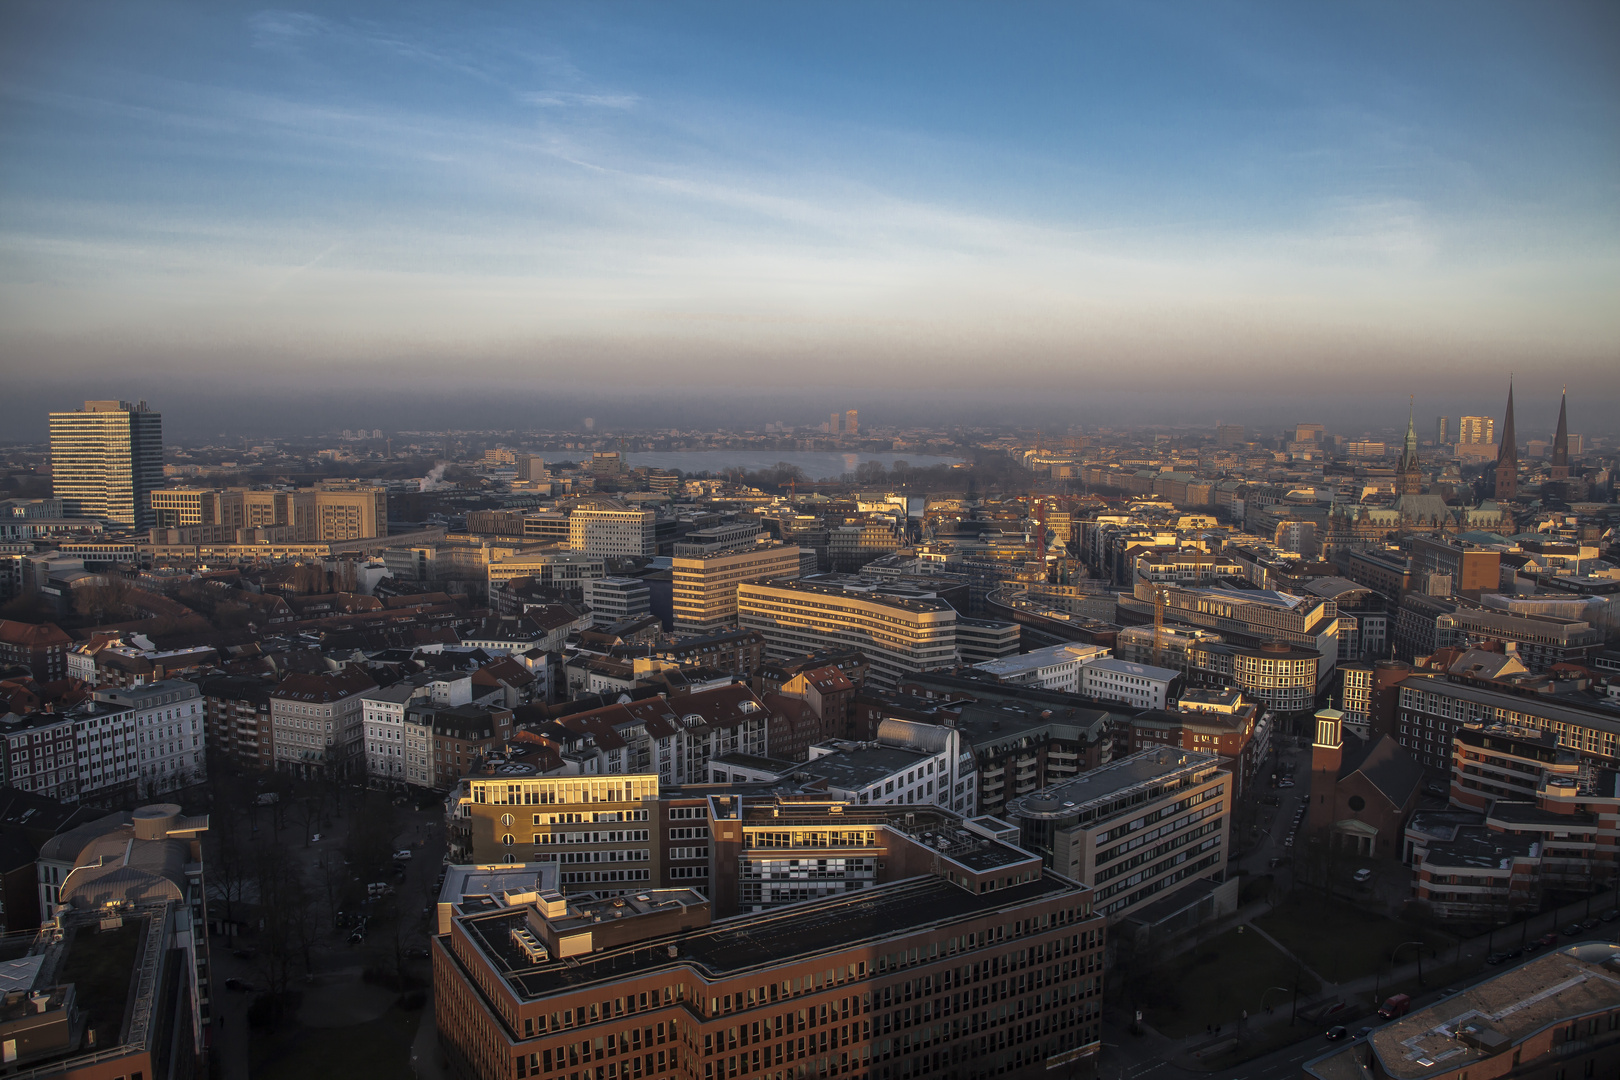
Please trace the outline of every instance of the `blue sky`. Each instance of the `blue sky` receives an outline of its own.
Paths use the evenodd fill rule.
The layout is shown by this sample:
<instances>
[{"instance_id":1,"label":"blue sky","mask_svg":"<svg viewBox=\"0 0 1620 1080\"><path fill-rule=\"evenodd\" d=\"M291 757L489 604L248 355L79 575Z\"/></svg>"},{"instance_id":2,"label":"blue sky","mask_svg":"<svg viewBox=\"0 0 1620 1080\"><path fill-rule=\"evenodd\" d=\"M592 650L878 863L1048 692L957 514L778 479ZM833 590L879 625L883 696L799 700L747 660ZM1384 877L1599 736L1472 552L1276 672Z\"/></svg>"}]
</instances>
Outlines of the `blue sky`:
<instances>
[{"instance_id":1,"label":"blue sky","mask_svg":"<svg viewBox=\"0 0 1620 1080\"><path fill-rule=\"evenodd\" d=\"M1518 373L1582 385L1595 402L1620 400L1620 18L1614 5L1370 4L357 4L269 9L249 5L49 3L0 7L0 366L20 384L110 386L153 397L174 381L361 387L381 377L426 385L667 386L789 391L807 381L880 390L1001 388L1082 393L1203 384L1270 395L1341 393L1400 377L1446 412L1460 385Z\"/></svg>"}]
</instances>

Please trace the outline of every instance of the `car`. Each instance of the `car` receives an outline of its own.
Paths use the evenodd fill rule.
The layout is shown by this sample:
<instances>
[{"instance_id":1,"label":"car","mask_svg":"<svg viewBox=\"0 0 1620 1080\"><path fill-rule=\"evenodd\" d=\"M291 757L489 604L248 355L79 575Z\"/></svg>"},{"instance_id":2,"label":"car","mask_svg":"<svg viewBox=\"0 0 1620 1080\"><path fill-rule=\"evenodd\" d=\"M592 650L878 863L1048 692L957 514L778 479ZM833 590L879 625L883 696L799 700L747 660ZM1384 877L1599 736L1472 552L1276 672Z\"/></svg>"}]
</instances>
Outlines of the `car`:
<instances>
[{"instance_id":1,"label":"car","mask_svg":"<svg viewBox=\"0 0 1620 1080\"><path fill-rule=\"evenodd\" d=\"M1536 943L1543 947L1550 947L1557 944L1558 939L1558 935L1554 933L1548 933L1536 939Z\"/></svg>"},{"instance_id":2,"label":"car","mask_svg":"<svg viewBox=\"0 0 1620 1080\"><path fill-rule=\"evenodd\" d=\"M1294 842L1294 837L1291 835L1285 839L1284 844L1285 847L1292 847Z\"/></svg>"},{"instance_id":3,"label":"car","mask_svg":"<svg viewBox=\"0 0 1620 1080\"><path fill-rule=\"evenodd\" d=\"M1388 998L1377 1011L1378 1017L1383 1020L1390 1020L1406 1015L1411 1006L1411 997L1406 994L1395 994Z\"/></svg>"},{"instance_id":4,"label":"car","mask_svg":"<svg viewBox=\"0 0 1620 1080\"><path fill-rule=\"evenodd\" d=\"M352 946L357 946L363 943L365 939L364 931L357 929L349 935L348 944Z\"/></svg>"},{"instance_id":5,"label":"car","mask_svg":"<svg viewBox=\"0 0 1620 1080\"><path fill-rule=\"evenodd\" d=\"M1523 950L1519 948L1514 948L1509 950L1505 953L1505 957L1510 960L1519 958L1523 954Z\"/></svg>"},{"instance_id":6,"label":"car","mask_svg":"<svg viewBox=\"0 0 1620 1080\"><path fill-rule=\"evenodd\" d=\"M1492 952L1486 958L1486 963L1493 966L1503 964L1507 958L1506 954L1498 952Z\"/></svg>"},{"instance_id":7,"label":"car","mask_svg":"<svg viewBox=\"0 0 1620 1080\"><path fill-rule=\"evenodd\" d=\"M1355 1038L1363 1038L1369 1035L1374 1030L1374 1026L1364 1026L1359 1028L1355 1034Z\"/></svg>"},{"instance_id":8,"label":"car","mask_svg":"<svg viewBox=\"0 0 1620 1080\"><path fill-rule=\"evenodd\" d=\"M1597 928L1600 924L1600 919L1591 916L1582 923L1583 930L1590 931Z\"/></svg>"},{"instance_id":9,"label":"car","mask_svg":"<svg viewBox=\"0 0 1620 1080\"><path fill-rule=\"evenodd\" d=\"M1349 1037L1349 1030L1343 1025L1335 1025L1327 1030L1325 1034L1326 1039L1331 1042L1339 1041Z\"/></svg>"},{"instance_id":10,"label":"car","mask_svg":"<svg viewBox=\"0 0 1620 1080\"><path fill-rule=\"evenodd\" d=\"M1278 788L1291 788L1295 786L1295 782L1291 779L1284 778L1278 782Z\"/></svg>"},{"instance_id":11,"label":"car","mask_svg":"<svg viewBox=\"0 0 1620 1080\"><path fill-rule=\"evenodd\" d=\"M429 954L428 950L424 947L413 947L405 951L405 957L413 959L424 959L428 958Z\"/></svg>"},{"instance_id":12,"label":"car","mask_svg":"<svg viewBox=\"0 0 1620 1080\"><path fill-rule=\"evenodd\" d=\"M257 950L249 948L240 948L232 951L232 955L239 959L246 960L254 960L257 956Z\"/></svg>"},{"instance_id":13,"label":"car","mask_svg":"<svg viewBox=\"0 0 1620 1080\"><path fill-rule=\"evenodd\" d=\"M323 838L323 834L319 833L315 833L311 835L310 840L313 843L320 842Z\"/></svg>"},{"instance_id":14,"label":"car","mask_svg":"<svg viewBox=\"0 0 1620 1080\"><path fill-rule=\"evenodd\" d=\"M1579 922L1566 925L1560 932L1564 937L1576 937L1581 936L1584 932L1584 927Z\"/></svg>"},{"instance_id":15,"label":"car","mask_svg":"<svg viewBox=\"0 0 1620 1080\"><path fill-rule=\"evenodd\" d=\"M1360 883L1365 883L1371 880L1373 875L1372 870L1367 868L1363 868L1355 872L1353 876L1354 881Z\"/></svg>"},{"instance_id":16,"label":"car","mask_svg":"<svg viewBox=\"0 0 1620 1080\"><path fill-rule=\"evenodd\" d=\"M230 991L241 992L252 992L254 988L252 985L240 979L234 978L228 978L225 982L226 989Z\"/></svg>"},{"instance_id":17,"label":"car","mask_svg":"<svg viewBox=\"0 0 1620 1080\"><path fill-rule=\"evenodd\" d=\"M1620 909L1612 908L1603 912L1599 917L1601 922L1608 923L1620 918Z\"/></svg>"},{"instance_id":18,"label":"car","mask_svg":"<svg viewBox=\"0 0 1620 1080\"><path fill-rule=\"evenodd\" d=\"M397 861L407 861L413 858L413 853L409 848L398 850L394 852L392 858Z\"/></svg>"}]
</instances>

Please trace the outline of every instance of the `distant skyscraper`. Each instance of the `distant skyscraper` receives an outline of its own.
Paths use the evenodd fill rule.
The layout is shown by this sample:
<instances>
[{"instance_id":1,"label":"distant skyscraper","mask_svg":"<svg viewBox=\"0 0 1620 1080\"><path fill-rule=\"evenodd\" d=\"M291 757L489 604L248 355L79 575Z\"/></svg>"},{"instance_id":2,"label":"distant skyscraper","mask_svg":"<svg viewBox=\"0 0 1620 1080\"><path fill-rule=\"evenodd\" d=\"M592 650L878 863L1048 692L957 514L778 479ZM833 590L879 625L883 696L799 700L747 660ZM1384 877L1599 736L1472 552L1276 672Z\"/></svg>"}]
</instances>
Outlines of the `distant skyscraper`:
<instances>
[{"instance_id":1,"label":"distant skyscraper","mask_svg":"<svg viewBox=\"0 0 1620 1080\"><path fill-rule=\"evenodd\" d=\"M1511 500L1516 497L1518 464L1514 417L1512 382L1510 378L1510 387L1503 426L1502 438L1495 475L1495 498L1499 501Z\"/></svg>"},{"instance_id":2,"label":"distant skyscraper","mask_svg":"<svg viewBox=\"0 0 1620 1080\"><path fill-rule=\"evenodd\" d=\"M836 411L830 414L829 429L829 434L835 435L840 433L842 415Z\"/></svg>"},{"instance_id":3,"label":"distant skyscraper","mask_svg":"<svg viewBox=\"0 0 1620 1080\"><path fill-rule=\"evenodd\" d=\"M1462 416L1459 421L1458 440L1459 444L1489 444L1495 442L1495 423L1493 418L1477 416Z\"/></svg>"},{"instance_id":4,"label":"distant skyscraper","mask_svg":"<svg viewBox=\"0 0 1620 1080\"><path fill-rule=\"evenodd\" d=\"M1436 440L1437 444L1445 444L1449 442L1449 417L1444 416L1436 417Z\"/></svg>"},{"instance_id":5,"label":"distant skyscraper","mask_svg":"<svg viewBox=\"0 0 1620 1080\"><path fill-rule=\"evenodd\" d=\"M858 414L858 409L850 408L845 415L845 419L844 434L855 435L859 433Z\"/></svg>"},{"instance_id":6,"label":"distant skyscraper","mask_svg":"<svg viewBox=\"0 0 1620 1080\"><path fill-rule=\"evenodd\" d=\"M1563 481L1569 477L1569 439L1566 416L1567 398L1567 386L1562 395L1549 472L1550 479Z\"/></svg>"},{"instance_id":7,"label":"distant skyscraper","mask_svg":"<svg viewBox=\"0 0 1620 1080\"><path fill-rule=\"evenodd\" d=\"M62 501L65 516L99 518L131 528L150 528L153 522L150 500L151 492L163 484L161 414L148 409L146 402L86 401L81 410L49 414L53 495Z\"/></svg>"}]
</instances>

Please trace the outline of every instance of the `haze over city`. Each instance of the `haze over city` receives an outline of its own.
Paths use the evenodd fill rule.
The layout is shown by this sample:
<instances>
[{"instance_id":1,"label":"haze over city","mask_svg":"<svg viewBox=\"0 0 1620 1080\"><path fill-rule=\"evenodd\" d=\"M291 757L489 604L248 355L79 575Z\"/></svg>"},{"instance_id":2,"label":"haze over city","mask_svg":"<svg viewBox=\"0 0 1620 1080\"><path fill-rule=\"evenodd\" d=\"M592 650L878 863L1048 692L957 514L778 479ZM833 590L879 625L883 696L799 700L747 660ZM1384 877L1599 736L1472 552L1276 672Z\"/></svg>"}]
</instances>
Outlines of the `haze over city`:
<instances>
[{"instance_id":1,"label":"haze over city","mask_svg":"<svg viewBox=\"0 0 1620 1080\"><path fill-rule=\"evenodd\" d=\"M1070 3L342 0L290 7L166 0L8 0L0 20L0 1074L40 1080L1594 1080L1620 1073L1620 4L1415 1L1076 0Z\"/></svg>"},{"instance_id":2,"label":"haze over city","mask_svg":"<svg viewBox=\"0 0 1620 1080\"><path fill-rule=\"evenodd\" d=\"M155 3L86 9L62 4L8 4L0 51L0 360L9 381L0 423L40 436L39 409L74 401L73 387L95 379L99 395L223 402L251 392L254 418L305 427L308 398L422 386L438 406L475 408L492 394L539 415L559 393L608 413L620 391L651 402L679 390L704 422L751 422L722 398L788 399L847 384L894 397L896 421L927 421L930 401L958 401L1010 421L1029 403L1144 422L1213 421L1209 395L1232 394L1223 418L1255 422L1274 401L1330 410L1374 405L1392 379L1435 411L1495 408L1510 370L1576 386L1594 407L1620 405L1617 16L1612 5L1372 4L1349 6L1122 4L1024 6L1017 15L986 6L642 5L331 5L289 10Z\"/></svg>"}]
</instances>

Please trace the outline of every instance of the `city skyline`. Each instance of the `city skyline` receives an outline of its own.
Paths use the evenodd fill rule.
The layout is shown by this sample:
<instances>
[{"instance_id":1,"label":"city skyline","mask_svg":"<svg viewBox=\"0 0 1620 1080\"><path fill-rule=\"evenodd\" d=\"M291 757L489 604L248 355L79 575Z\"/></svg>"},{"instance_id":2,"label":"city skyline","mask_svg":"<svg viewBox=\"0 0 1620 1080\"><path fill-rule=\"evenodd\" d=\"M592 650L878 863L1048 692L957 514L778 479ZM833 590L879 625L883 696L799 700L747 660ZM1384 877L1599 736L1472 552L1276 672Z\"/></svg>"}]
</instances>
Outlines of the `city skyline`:
<instances>
[{"instance_id":1,"label":"city skyline","mask_svg":"<svg viewBox=\"0 0 1620 1080\"><path fill-rule=\"evenodd\" d=\"M1603 45L1615 39L1614 12L1594 5L1546 11L1437 5L1310 12L1269 5L1035 8L1016 23L997 11L887 6L840 19L810 8L486 8L452 23L425 10L336 4L305 11L125 6L87 22L62 5L8 8L0 222L0 360L14 389L0 422L20 426L94 379L116 382L97 394L148 398L272 391L265 404L292 417L303 387L362 391L401 381L455 407L496 391L590 401L604 377L633 398L781 396L812 380L1015 413L1025 401L1078 410L1143 394L1166 421L1194 417L1225 389L1259 407L1312 397L1340 402L1392 378L1440 411L1497 411L1507 374L1581 386L1593 414L1619 401L1614 139L1620 104Z\"/></svg>"}]
</instances>

